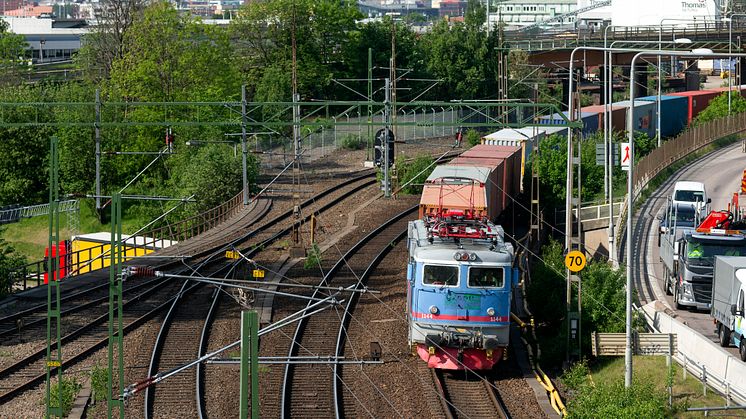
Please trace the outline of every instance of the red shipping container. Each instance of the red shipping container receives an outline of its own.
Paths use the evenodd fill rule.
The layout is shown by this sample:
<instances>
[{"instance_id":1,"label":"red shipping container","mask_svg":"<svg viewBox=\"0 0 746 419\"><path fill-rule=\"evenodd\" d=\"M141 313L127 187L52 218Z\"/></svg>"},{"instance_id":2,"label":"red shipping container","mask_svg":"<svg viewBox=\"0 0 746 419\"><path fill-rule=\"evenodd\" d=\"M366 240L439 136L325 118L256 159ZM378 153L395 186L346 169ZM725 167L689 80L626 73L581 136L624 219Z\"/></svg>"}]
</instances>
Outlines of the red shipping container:
<instances>
[{"instance_id":1,"label":"red shipping container","mask_svg":"<svg viewBox=\"0 0 746 419\"><path fill-rule=\"evenodd\" d=\"M508 187L504 188L504 191L514 197L521 191L521 173L523 173L523 166L522 150L520 147L506 146L501 146L482 144L472 147L472 148L461 154L461 157L482 159L487 158L501 158L507 161L505 170ZM511 201L509 200L504 207Z\"/></svg>"},{"instance_id":2,"label":"red shipping container","mask_svg":"<svg viewBox=\"0 0 746 419\"><path fill-rule=\"evenodd\" d=\"M478 144L462 153L461 157L488 158L503 158L516 152L520 149L520 147L491 145L485 144Z\"/></svg>"},{"instance_id":3,"label":"red shipping container","mask_svg":"<svg viewBox=\"0 0 746 419\"><path fill-rule=\"evenodd\" d=\"M58 263L57 270L52 277L55 282L62 278L65 278L67 274L67 269L68 245L67 241L62 241L56 246L52 246L52 253L51 257L55 258L59 252L59 258ZM50 256L49 253L49 246L45 250L45 268L49 269L48 268L48 263L47 261ZM44 272L44 283L47 284L49 279L48 276L48 272Z\"/></svg>"},{"instance_id":4,"label":"red shipping container","mask_svg":"<svg viewBox=\"0 0 746 419\"><path fill-rule=\"evenodd\" d=\"M626 130L626 107L615 106L611 106L611 127L612 131L622 132ZM596 113L599 115L599 123L598 125L601 131L604 124L605 105L594 105L592 106L588 106L581 108L581 112Z\"/></svg>"},{"instance_id":5,"label":"red shipping container","mask_svg":"<svg viewBox=\"0 0 746 419\"><path fill-rule=\"evenodd\" d=\"M703 90L699 91L690 91L667 94L671 96L680 96L689 98L688 105L688 112L687 119L690 124L694 118L709 105L710 101L720 94L721 92L710 90Z\"/></svg>"}]
</instances>

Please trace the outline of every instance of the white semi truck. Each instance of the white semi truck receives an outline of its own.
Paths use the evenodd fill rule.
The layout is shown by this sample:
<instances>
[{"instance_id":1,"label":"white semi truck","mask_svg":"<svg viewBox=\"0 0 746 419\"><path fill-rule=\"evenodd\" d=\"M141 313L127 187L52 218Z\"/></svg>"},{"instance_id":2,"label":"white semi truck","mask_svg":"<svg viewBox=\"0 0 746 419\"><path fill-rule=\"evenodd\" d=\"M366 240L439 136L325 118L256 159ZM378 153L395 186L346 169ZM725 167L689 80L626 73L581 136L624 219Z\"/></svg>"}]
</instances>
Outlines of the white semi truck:
<instances>
[{"instance_id":1,"label":"white semi truck","mask_svg":"<svg viewBox=\"0 0 746 419\"><path fill-rule=\"evenodd\" d=\"M746 342L743 341L746 328L746 321L744 317L744 295L746 291L746 257L724 256L715 256L711 313L715 323L720 345L726 348L732 344L738 348L741 360L746 362Z\"/></svg>"}]
</instances>

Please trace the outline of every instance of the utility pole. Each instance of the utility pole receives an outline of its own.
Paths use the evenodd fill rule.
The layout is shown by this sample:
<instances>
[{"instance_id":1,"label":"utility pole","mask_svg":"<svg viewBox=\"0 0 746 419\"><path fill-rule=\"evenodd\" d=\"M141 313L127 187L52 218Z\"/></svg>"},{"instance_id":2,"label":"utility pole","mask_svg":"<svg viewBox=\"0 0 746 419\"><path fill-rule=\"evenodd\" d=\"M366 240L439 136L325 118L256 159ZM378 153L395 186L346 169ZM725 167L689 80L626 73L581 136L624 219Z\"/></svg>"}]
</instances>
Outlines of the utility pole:
<instances>
[{"instance_id":1,"label":"utility pole","mask_svg":"<svg viewBox=\"0 0 746 419\"><path fill-rule=\"evenodd\" d=\"M242 171L243 193L243 205L248 205L249 201L249 195L247 173L247 143L246 138L247 110L246 85L244 84L241 91L241 104L242 120L241 124L242 152Z\"/></svg>"},{"instance_id":2,"label":"utility pole","mask_svg":"<svg viewBox=\"0 0 746 419\"><path fill-rule=\"evenodd\" d=\"M123 339L122 312L123 308L122 293L122 264L123 260L122 243L122 226L121 222L122 212L121 194L117 192L112 195L111 208L111 230L109 278L109 308L108 331L109 335L108 343L107 414L108 419L114 417L114 407L118 406L119 418L124 419L124 405L119 395L114 393L114 346L117 346L117 362L118 388L120 393L124 388ZM116 322L117 327L115 332L114 326Z\"/></svg>"},{"instance_id":3,"label":"utility pole","mask_svg":"<svg viewBox=\"0 0 746 419\"><path fill-rule=\"evenodd\" d=\"M385 131L383 144L383 150L382 154L383 158L383 172L384 178L383 182L384 196L389 198L391 194L390 182L389 153L389 145L391 140L390 136L392 119L392 105L391 101L392 91L392 85L391 80L387 78L385 81L384 122L384 131Z\"/></svg>"},{"instance_id":4,"label":"utility pole","mask_svg":"<svg viewBox=\"0 0 746 419\"><path fill-rule=\"evenodd\" d=\"M61 279L59 267L60 263L59 244L59 213L58 209L59 199L59 161L58 140L55 136L50 139L49 205L49 228L47 270L47 339L46 362L46 418L53 416L62 417L62 393L61 389L63 377L62 368L61 313L59 283ZM55 367L57 371L58 383L56 407L51 407L51 383L52 371ZM53 356L52 347L56 345L56 356ZM52 334L56 334L54 340Z\"/></svg>"},{"instance_id":5,"label":"utility pole","mask_svg":"<svg viewBox=\"0 0 746 419\"><path fill-rule=\"evenodd\" d=\"M396 124L397 110L395 104L397 99L396 96L396 25L394 20L392 18L391 35L391 48L390 71L390 81L391 85L389 95L389 100L391 108L389 114L389 123L386 127L390 129L393 124L393 132L395 137L399 137L397 130ZM388 140L388 133L386 139Z\"/></svg>"},{"instance_id":6,"label":"utility pole","mask_svg":"<svg viewBox=\"0 0 746 419\"><path fill-rule=\"evenodd\" d=\"M372 48L368 48L368 75L367 84L368 92L367 96L369 104L367 108L368 112L368 125L367 129L368 133L367 138L368 143L367 146L368 160L372 160L374 158L371 154L373 142L372 121L372 107L371 103L373 99L373 92L372 77L373 67L372 52Z\"/></svg>"},{"instance_id":7,"label":"utility pole","mask_svg":"<svg viewBox=\"0 0 746 419\"><path fill-rule=\"evenodd\" d=\"M240 396L239 419L259 418L260 414L259 405L258 355L259 349L258 328L259 330L258 315L256 311L242 311L241 316L240 377ZM249 393L251 400L251 416L249 416ZM251 390L249 391L249 375L250 377Z\"/></svg>"},{"instance_id":8,"label":"utility pole","mask_svg":"<svg viewBox=\"0 0 746 419\"><path fill-rule=\"evenodd\" d=\"M294 148L293 171L293 213L297 223L294 223L293 240L293 249L291 249L291 255L298 257L305 257L305 250L302 245L301 228L300 222L301 218L300 191L300 157L302 148L300 126L300 115L299 98L297 80L297 57L295 9L293 7L292 40L292 91L293 113L293 144Z\"/></svg>"},{"instance_id":9,"label":"utility pole","mask_svg":"<svg viewBox=\"0 0 746 419\"><path fill-rule=\"evenodd\" d=\"M101 193L101 184L100 161L101 152L100 147L101 138L100 137L101 110L100 93L100 89L96 89L95 96L95 120L94 124L95 134L95 192L96 196L95 201L95 207L100 220L102 218L100 213L101 207L100 197Z\"/></svg>"}]
</instances>

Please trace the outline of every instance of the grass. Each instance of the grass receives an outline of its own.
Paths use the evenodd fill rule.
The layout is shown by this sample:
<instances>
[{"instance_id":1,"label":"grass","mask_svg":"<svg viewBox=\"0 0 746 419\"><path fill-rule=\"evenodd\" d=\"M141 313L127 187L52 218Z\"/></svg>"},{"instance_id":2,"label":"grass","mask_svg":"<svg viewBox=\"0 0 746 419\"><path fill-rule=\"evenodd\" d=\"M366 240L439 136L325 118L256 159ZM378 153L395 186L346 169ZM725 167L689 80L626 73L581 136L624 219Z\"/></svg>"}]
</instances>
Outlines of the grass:
<instances>
[{"instance_id":1,"label":"grass","mask_svg":"<svg viewBox=\"0 0 746 419\"><path fill-rule=\"evenodd\" d=\"M6 225L0 232L4 240L13 247L17 253L25 257L29 262L40 260L44 257L44 252L47 246L49 233L49 221L48 216L40 216L35 218L24 219L19 222ZM93 208L85 203L81 203L79 215L79 231L75 234L83 234L106 231L110 231L111 227L110 223L101 224L95 214ZM123 221L123 234L134 232L149 221L133 217L129 218L125 217ZM71 238L71 232L69 228L69 218L68 213L60 213L60 239L65 240Z\"/></svg>"},{"instance_id":2,"label":"grass","mask_svg":"<svg viewBox=\"0 0 746 419\"><path fill-rule=\"evenodd\" d=\"M687 378L683 379L682 368L674 360L673 391L673 405L696 407L712 407L725 405L725 399L709 388L705 397L703 393L703 387L700 381L687 372ZM666 392L666 356L633 356L633 379L654 384L655 388L664 393ZM625 370L624 357L603 357L591 367L591 377L594 384L609 384L623 379ZM676 414L675 418L682 418L701 417L703 413L687 412L683 411Z\"/></svg>"}]
</instances>

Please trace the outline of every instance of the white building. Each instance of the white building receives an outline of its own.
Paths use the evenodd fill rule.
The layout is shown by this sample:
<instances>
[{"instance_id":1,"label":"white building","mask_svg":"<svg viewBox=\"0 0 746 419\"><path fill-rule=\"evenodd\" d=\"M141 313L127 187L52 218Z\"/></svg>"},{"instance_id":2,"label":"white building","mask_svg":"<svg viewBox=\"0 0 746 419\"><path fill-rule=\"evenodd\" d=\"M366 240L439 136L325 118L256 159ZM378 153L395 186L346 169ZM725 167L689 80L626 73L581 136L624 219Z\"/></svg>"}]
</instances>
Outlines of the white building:
<instances>
[{"instance_id":1,"label":"white building","mask_svg":"<svg viewBox=\"0 0 746 419\"><path fill-rule=\"evenodd\" d=\"M495 10L490 10L489 22L491 26L497 25L500 20L510 27L525 26L553 18L553 17L575 11L578 5L578 0L507 0L497 4ZM549 25L564 25L575 22L574 16L570 16L561 22L554 22Z\"/></svg>"},{"instance_id":2,"label":"white building","mask_svg":"<svg viewBox=\"0 0 746 419\"><path fill-rule=\"evenodd\" d=\"M720 0L612 0L611 11L611 21L612 25L629 26L658 26L663 19L695 20L713 20L719 16ZM675 24L672 20L669 24Z\"/></svg>"},{"instance_id":3,"label":"white building","mask_svg":"<svg viewBox=\"0 0 746 419\"><path fill-rule=\"evenodd\" d=\"M4 16L1 18L8 23L10 31L24 36L31 49L34 62L50 62L70 59L73 53L80 49L81 37L90 31L84 21L69 21L46 18L24 17L10 17Z\"/></svg>"}]
</instances>

